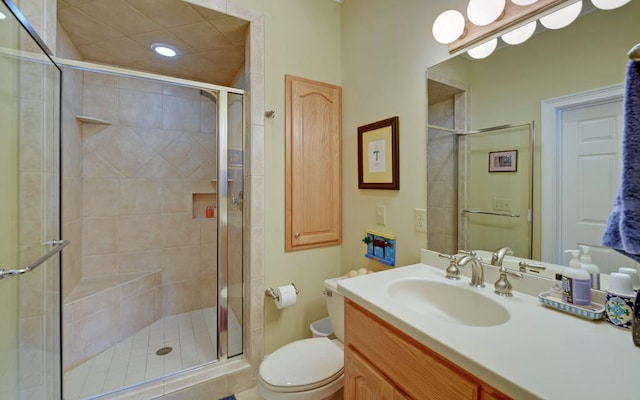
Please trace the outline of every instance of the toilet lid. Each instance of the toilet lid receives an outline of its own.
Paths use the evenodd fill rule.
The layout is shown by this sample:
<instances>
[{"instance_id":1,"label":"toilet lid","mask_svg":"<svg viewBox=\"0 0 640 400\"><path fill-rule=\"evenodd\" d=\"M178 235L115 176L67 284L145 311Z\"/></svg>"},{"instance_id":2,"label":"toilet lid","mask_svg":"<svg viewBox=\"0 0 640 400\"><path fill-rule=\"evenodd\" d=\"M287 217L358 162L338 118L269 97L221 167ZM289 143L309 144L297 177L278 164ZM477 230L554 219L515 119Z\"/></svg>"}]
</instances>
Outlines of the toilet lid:
<instances>
[{"instance_id":1,"label":"toilet lid","mask_svg":"<svg viewBox=\"0 0 640 400\"><path fill-rule=\"evenodd\" d=\"M288 344L277 350L263 360L259 369L261 380L273 390L284 392L308 390L322 386L336 379L343 373L344 357L343 351L326 337L299 340Z\"/></svg>"}]
</instances>

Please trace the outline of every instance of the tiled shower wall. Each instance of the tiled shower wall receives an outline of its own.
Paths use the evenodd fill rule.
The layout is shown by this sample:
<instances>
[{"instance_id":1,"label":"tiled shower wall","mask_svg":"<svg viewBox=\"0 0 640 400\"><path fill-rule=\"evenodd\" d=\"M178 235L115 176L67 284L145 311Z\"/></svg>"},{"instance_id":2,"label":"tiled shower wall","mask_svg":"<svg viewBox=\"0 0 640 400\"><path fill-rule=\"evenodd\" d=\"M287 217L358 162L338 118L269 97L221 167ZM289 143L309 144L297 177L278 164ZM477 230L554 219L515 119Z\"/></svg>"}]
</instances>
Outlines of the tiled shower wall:
<instances>
[{"instance_id":1,"label":"tiled shower wall","mask_svg":"<svg viewBox=\"0 0 640 400\"><path fill-rule=\"evenodd\" d=\"M213 101L200 95L199 90L152 81L85 72L83 83L83 115L106 120L110 125L83 123L82 158L83 162L83 278L133 274L156 271L162 271L162 304L158 305L164 316L216 305L216 219L193 218L204 215L204 210L193 211L193 193L213 193L215 185L210 181L216 177L216 107Z\"/></svg>"},{"instance_id":2,"label":"tiled shower wall","mask_svg":"<svg viewBox=\"0 0 640 400\"><path fill-rule=\"evenodd\" d=\"M456 134L430 127L428 131L427 158L427 193L428 249L448 254L455 254L457 250L457 174L458 156ZM429 124L452 129L455 127L454 98L430 105L428 114Z\"/></svg>"}]
</instances>

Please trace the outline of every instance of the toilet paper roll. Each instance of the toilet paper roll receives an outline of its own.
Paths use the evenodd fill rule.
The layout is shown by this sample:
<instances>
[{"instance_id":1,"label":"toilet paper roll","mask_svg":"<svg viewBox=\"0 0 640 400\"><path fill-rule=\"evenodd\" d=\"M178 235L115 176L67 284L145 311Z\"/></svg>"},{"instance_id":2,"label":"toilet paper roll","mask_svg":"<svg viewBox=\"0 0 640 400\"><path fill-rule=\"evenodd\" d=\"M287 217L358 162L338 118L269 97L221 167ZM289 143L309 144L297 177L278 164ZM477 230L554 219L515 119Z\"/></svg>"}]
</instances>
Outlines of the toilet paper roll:
<instances>
[{"instance_id":1,"label":"toilet paper roll","mask_svg":"<svg viewBox=\"0 0 640 400\"><path fill-rule=\"evenodd\" d=\"M293 285L289 284L289 285L280 286L275 288L274 292L279 297L275 301L276 307L279 309L290 306L295 304L297 299L296 289Z\"/></svg>"}]
</instances>

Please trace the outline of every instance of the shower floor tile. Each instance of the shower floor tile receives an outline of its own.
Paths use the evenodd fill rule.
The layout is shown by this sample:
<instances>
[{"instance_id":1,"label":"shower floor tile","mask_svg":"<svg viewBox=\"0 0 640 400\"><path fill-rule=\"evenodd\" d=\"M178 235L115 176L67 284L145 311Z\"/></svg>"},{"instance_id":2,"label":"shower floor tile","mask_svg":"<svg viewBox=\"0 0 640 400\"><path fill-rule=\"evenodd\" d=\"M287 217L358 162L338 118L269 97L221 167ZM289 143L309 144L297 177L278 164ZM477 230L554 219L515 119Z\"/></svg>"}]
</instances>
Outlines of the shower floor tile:
<instances>
[{"instance_id":1,"label":"shower floor tile","mask_svg":"<svg viewBox=\"0 0 640 400\"><path fill-rule=\"evenodd\" d=\"M181 314L164 317L96 356L64 373L64 400L79 400L104 394L146 381L153 380L185 369L216 360L216 308L212 307ZM242 339L240 322L231 314L228 336L231 345L233 341ZM173 351L163 356L156 355L156 351L164 347L171 347Z\"/></svg>"}]
</instances>

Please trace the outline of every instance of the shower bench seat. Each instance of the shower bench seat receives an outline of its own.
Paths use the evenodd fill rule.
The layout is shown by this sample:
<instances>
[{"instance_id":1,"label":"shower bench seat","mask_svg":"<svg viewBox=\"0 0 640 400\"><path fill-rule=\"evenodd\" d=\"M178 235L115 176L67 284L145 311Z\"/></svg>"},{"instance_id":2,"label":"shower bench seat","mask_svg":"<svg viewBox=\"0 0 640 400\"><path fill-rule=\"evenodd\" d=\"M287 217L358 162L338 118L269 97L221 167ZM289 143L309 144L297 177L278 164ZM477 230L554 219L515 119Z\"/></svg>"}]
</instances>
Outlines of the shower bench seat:
<instances>
[{"instance_id":1,"label":"shower bench seat","mask_svg":"<svg viewBox=\"0 0 640 400\"><path fill-rule=\"evenodd\" d=\"M64 370L69 369L96 355L157 320L162 317L162 276L160 271L142 273L88 278L80 281L64 300L63 312L64 352Z\"/></svg>"}]
</instances>

